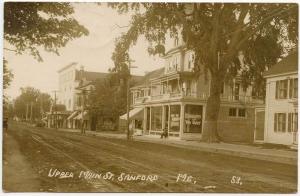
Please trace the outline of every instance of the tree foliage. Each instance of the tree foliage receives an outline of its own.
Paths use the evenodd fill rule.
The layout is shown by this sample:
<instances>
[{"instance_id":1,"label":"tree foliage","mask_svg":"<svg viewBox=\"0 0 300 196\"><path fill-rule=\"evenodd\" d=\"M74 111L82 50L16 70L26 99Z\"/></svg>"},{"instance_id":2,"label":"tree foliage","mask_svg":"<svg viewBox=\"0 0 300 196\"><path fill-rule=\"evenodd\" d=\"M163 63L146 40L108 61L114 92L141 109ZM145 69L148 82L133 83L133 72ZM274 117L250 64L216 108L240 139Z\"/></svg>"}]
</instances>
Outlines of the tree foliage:
<instances>
[{"instance_id":1,"label":"tree foliage","mask_svg":"<svg viewBox=\"0 0 300 196\"><path fill-rule=\"evenodd\" d=\"M27 113L27 117L30 118L31 108L31 104L32 106L32 119L37 119L42 117L43 113L48 112L50 111L51 101L52 103L51 97L49 94L40 92L40 91L32 87L24 87L26 88L21 88L21 94L15 99L14 106L14 115L22 119L26 119L26 111Z\"/></svg>"},{"instance_id":2,"label":"tree foliage","mask_svg":"<svg viewBox=\"0 0 300 196\"><path fill-rule=\"evenodd\" d=\"M220 105L220 95L222 84L225 80L229 80L237 76L240 71L245 86L253 83L256 89L263 88L263 82L262 73L272 65L292 48L297 46L298 38L298 5L294 4L282 3L278 4L272 3L113 3L108 6L118 10L121 14L129 11L133 12L130 24L129 30L117 40L115 50L112 57L114 62L116 71L125 70L129 63L129 55L128 51L131 46L135 44L140 35L144 35L149 43L148 53L153 54L165 54L166 35L170 35L171 38L182 37L185 42L187 48L195 52L195 73L207 72L210 77L210 96L207 103L204 132L208 134L208 140L215 140L218 116ZM242 62L238 60L239 54L243 56Z\"/></svg>"},{"instance_id":3,"label":"tree foliage","mask_svg":"<svg viewBox=\"0 0 300 196\"><path fill-rule=\"evenodd\" d=\"M122 88L123 86L119 81L119 77L112 73L112 74L106 77L105 79L97 80L94 85L95 89L91 91L88 97L88 100L89 110L93 115L100 116L105 118L109 118L118 123L119 116L125 113L126 111L126 88Z\"/></svg>"},{"instance_id":4,"label":"tree foliage","mask_svg":"<svg viewBox=\"0 0 300 196\"><path fill-rule=\"evenodd\" d=\"M8 88L13 78L13 74L12 73L8 68L7 62L4 58L3 60L3 88L4 90Z\"/></svg>"},{"instance_id":5,"label":"tree foliage","mask_svg":"<svg viewBox=\"0 0 300 196\"><path fill-rule=\"evenodd\" d=\"M69 41L84 35L88 35L88 30L77 22L72 16L74 12L73 8L70 3L63 3L57 2L53 3L49 2L5 2L4 7L4 39L16 48L12 49L5 49L15 51L18 55L28 51L41 62L42 58L39 52L40 47L46 50L58 54L58 49L65 46Z\"/></svg>"}]
</instances>

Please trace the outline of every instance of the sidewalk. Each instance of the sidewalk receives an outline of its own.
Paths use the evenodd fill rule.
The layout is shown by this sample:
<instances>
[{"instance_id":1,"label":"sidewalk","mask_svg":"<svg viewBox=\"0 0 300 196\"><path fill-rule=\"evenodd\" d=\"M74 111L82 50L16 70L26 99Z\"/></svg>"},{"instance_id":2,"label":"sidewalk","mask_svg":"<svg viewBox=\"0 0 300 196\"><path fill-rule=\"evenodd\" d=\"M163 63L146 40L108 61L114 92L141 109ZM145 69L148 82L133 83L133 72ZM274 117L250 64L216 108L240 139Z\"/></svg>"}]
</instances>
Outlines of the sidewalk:
<instances>
[{"instance_id":1,"label":"sidewalk","mask_svg":"<svg viewBox=\"0 0 300 196\"><path fill-rule=\"evenodd\" d=\"M158 136L142 135L144 136L134 136L134 141L141 141L145 142L162 144L172 146L208 152L217 153L228 155L241 157L253 159L264 160L278 163L282 163L292 165L297 165L297 156L298 152L296 151L280 149L266 149L261 147L255 146L251 146L240 144L218 143L208 143L196 141L189 141L181 140L178 138L174 138L162 139ZM110 138L126 139L126 134L119 134L98 132L90 131L86 131L86 134ZM80 130L60 129L61 131L76 132L80 133Z\"/></svg>"}]
</instances>

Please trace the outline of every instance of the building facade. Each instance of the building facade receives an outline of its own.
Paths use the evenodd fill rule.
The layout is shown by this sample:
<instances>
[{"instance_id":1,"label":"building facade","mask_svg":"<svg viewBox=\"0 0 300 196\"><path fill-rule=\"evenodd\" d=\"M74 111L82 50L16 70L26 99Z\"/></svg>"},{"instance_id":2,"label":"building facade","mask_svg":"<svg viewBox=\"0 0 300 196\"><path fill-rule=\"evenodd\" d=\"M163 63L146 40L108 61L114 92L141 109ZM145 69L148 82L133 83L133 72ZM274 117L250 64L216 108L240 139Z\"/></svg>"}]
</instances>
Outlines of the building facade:
<instances>
[{"instance_id":1,"label":"building facade","mask_svg":"<svg viewBox=\"0 0 300 196\"><path fill-rule=\"evenodd\" d=\"M199 74L194 74L194 61L195 57L194 53L186 48L184 44L179 44L175 40L175 46L171 50L167 52L164 58L165 62L164 68L148 73L140 84L131 89L132 103L133 111L131 115L131 121L135 130L142 130L143 134L156 135L161 135L163 130L167 130L169 136L189 140L199 140L202 138L203 128L205 123L205 116L207 100L209 96L210 86L209 76L203 71ZM224 83L222 91L218 125L218 135L225 141L253 142L253 134L255 127L254 122L255 108L260 105L263 105L263 101L252 97L252 87L243 88L238 78L229 83Z\"/></svg>"},{"instance_id":2,"label":"building facade","mask_svg":"<svg viewBox=\"0 0 300 196\"><path fill-rule=\"evenodd\" d=\"M288 145L297 145L298 143L298 76L298 56L297 51L284 59L274 66L269 70L265 73L266 83L266 96L265 119L265 123L264 142L269 143Z\"/></svg>"}]
</instances>

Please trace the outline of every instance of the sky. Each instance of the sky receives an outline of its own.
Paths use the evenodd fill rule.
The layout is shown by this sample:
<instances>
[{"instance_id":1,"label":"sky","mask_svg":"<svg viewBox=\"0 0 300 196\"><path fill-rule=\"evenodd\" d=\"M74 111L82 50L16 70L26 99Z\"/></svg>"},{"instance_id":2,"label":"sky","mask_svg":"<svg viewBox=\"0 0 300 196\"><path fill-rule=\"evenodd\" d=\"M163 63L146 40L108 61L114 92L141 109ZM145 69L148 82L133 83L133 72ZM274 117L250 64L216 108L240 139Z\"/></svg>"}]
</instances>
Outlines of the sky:
<instances>
[{"instance_id":1,"label":"sky","mask_svg":"<svg viewBox=\"0 0 300 196\"><path fill-rule=\"evenodd\" d=\"M4 57L8 62L8 66L14 74L13 80L10 86L5 93L12 99L19 95L21 87L31 86L49 94L53 94L53 91L58 89L58 77L57 70L73 62L77 62L79 65L83 65L85 70L89 71L104 72L108 72L108 68L113 67L111 56L114 49L114 40L127 30L126 28L118 28L117 25L122 26L128 25L130 20L130 14L124 15L119 15L116 10L109 8L104 4L99 5L92 3L73 3L75 12L74 16L80 24L84 25L89 31L89 35L74 40L68 43L66 47L59 50L60 55L58 57L55 53L50 53L40 50L44 62L39 62L30 55L26 54L21 55L17 55L13 52L4 50ZM137 75L144 75L145 72L154 70L163 66L163 59L157 56L150 56L147 52L148 44L142 36L135 46L130 49L130 56L135 61L131 64L138 67L131 70L131 73ZM8 44L4 42L5 48ZM7 47L12 48L12 46Z\"/></svg>"}]
</instances>

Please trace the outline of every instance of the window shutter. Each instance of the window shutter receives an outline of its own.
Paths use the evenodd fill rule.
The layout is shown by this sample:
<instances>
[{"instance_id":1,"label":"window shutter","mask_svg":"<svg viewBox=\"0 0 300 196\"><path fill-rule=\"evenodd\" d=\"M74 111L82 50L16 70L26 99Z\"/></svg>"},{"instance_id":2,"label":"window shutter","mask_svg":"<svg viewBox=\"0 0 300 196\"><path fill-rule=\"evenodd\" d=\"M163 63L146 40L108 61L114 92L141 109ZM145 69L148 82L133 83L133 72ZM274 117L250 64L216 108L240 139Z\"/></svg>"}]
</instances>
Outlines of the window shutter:
<instances>
[{"instance_id":1,"label":"window shutter","mask_svg":"<svg viewBox=\"0 0 300 196\"><path fill-rule=\"evenodd\" d=\"M283 121L282 125L283 123L282 127L283 125L282 129L283 127L282 131L285 132L286 132L286 119L287 121L286 117L286 113L283 113Z\"/></svg>"},{"instance_id":2,"label":"window shutter","mask_svg":"<svg viewBox=\"0 0 300 196\"><path fill-rule=\"evenodd\" d=\"M289 98L293 98L293 93L294 85L294 81L295 80L291 79L289 81Z\"/></svg>"},{"instance_id":3,"label":"window shutter","mask_svg":"<svg viewBox=\"0 0 300 196\"><path fill-rule=\"evenodd\" d=\"M276 85L275 94L275 98L278 99L279 89L279 81L276 81ZM275 115L276 117L276 114Z\"/></svg>"},{"instance_id":4,"label":"window shutter","mask_svg":"<svg viewBox=\"0 0 300 196\"><path fill-rule=\"evenodd\" d=\"M277 121L278 117L277 119L277 113L275 113L274 116L274 132L277 132Z\"/></svg>"},{"instance_id":5,"label":"window shutter","mask_svg":"<svg viewBox=\"0 0 300 196\"><path fill-rule=\"evenodd\" d=\"M284 97L285 99L288 98L288 80L286 80L288 79L284 80L284 93L285 91Z\"/></svg>"},{"instance_id":6,"label":"window shutter","mask_svg":"<svg viewBox=\"0 0 300 196\"><path fill-rule=\"evenodd\" d=\"M292 124L293 122L292 117L292 113L288 113L288 132L292 132Z\"/></svg>"}]
</instances>

